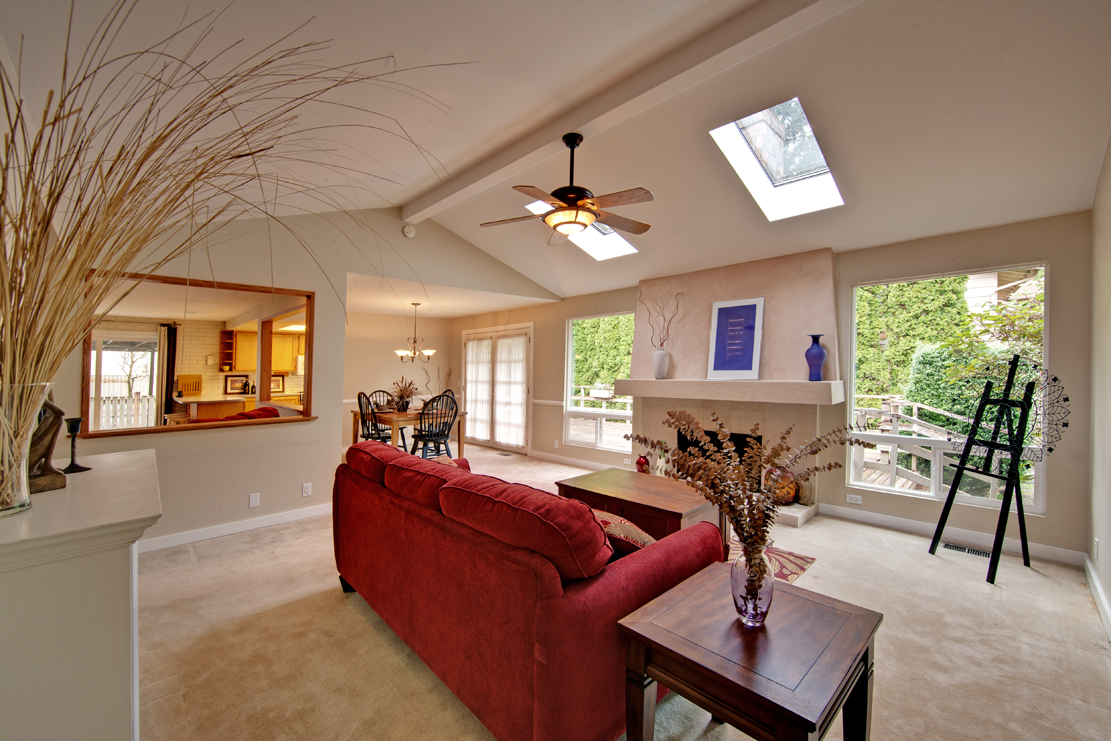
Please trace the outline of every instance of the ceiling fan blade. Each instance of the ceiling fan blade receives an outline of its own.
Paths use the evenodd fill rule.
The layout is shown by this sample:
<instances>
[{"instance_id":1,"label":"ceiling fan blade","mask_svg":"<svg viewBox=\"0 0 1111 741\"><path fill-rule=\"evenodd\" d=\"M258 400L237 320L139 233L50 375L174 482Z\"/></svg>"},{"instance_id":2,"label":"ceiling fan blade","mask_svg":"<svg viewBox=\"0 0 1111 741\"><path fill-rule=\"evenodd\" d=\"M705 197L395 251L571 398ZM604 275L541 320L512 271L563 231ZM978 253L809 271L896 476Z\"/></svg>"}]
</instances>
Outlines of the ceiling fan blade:
<instances>
[{"instance_id":1,"label":"ceiling fan blade","mask_svg":"<svg viewBox=\"0 0 1111 741\"><path fill-rule=\"evenodd\" d=\"M496 221L488 222L480 224L481 227L493 226L518 222L541 218L541 215L532 215L524 216Z\"/></svg>"},{"instance_id":2,"label":"ceiling fan blade","mask_svg":"<svg viewBox=\"0 0 1111 741\"><path fill-rule=\"evenodd\" d=\"M650 225L645 223L623 217L604 211L599 211L599 216L598 221L612 228L634 234L642 234L646 232L650 229Z\"/></svg>"},{"instance_id":3,"label":"ceiling fan blade","mask_svg":"<svg viewBox=\"0 0 1111 741\"><path fill-rule=\"evenodd\" d=\"M517 185L512 188L521 193L529 196L537 200L547 203L556 207L562 207L566 205L556 198L534 186L528 185Z\"/></svg>"},{"instance_id":4,"label":"ceiling fan blade","mask_svg":"<svg viewBox=\"0 0 1111 741\"><path fill-rule=\"evenodd\" d=\"M654 198L653 194L645 188L635 188L607 194L591 198L596 208L601 209L652 201Z\"/></svg>"},{"instance_id":5,"label":"ceiling fan blade","mask_svg":"<svg viewBox=\"0 0 1111 741\"><path fill-rule=\"evenodd\" d=\"M547 243L548 246L557 246L565 244L568 242L568 236L558 231L552 230L552 234Z\"/></svg>"}]
</instances>

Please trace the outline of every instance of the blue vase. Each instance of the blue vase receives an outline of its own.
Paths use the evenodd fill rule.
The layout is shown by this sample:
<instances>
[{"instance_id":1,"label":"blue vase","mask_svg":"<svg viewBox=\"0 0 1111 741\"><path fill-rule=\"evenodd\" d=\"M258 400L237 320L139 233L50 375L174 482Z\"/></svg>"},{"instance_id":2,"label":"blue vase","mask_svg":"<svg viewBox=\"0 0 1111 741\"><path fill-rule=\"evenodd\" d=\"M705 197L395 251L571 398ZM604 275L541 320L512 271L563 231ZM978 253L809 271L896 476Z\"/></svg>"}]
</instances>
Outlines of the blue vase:
<instances>
[{"instance_id":1,"label":"blue vase","mask_svg":"<svg viewBox=\"0 0 1111 741\"><path fill-rule=\"evenodd\" d=\"M827 352L819 343L819 339L824 335L820 334L811 334L812 343L805 353L805 358L809 368L809 381L823 381L823 366L827 356Z\"/></svg>"}]
</instances>

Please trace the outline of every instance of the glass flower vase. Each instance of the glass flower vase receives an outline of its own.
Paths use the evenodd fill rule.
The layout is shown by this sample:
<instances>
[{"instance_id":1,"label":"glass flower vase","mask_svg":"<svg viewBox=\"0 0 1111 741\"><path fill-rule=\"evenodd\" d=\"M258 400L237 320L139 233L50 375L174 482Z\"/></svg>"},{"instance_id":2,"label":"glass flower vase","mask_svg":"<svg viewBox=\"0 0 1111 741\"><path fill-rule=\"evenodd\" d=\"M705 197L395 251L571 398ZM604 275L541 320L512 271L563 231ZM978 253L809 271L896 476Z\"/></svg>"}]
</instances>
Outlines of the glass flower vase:
<instances>
[{"instance_id":1,"label":"glass flower vase","mask_svg":"<svg viewBox=\"0 0 1111 741\"><path fill-rule=\"evenodd\" d=\"M0 517L10 516L28 509L31 505L29 478L30 450L32 439L38 420L38 413L47 397L51 383L35 384L8 384L0 389Z\"/></svg>"},{"instance_id":2,"label":"glass flower vase","mask_svg":"<svg viewBox=\"0 0 1111 741\"><path fill-rule=\"evenodd\" d=\"M770 563L766 555L764 546L750 548L742 545L741 551L733 563L731 569L731 583L733 600L741 622L748 626L757 627L763 626L772 601L774 590L774 577Z\"/></svg>"}]
</instances>

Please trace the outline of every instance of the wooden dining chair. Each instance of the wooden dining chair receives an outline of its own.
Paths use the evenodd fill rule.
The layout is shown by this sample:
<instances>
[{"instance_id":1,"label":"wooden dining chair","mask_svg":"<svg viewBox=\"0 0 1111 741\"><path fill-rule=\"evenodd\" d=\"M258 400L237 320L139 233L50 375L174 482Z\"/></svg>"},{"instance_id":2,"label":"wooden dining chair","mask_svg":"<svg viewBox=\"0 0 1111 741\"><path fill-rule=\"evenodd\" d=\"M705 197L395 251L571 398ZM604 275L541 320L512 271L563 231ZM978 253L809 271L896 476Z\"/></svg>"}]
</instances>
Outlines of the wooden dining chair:
<instances>
[{"instance_id":1,"label":"wooden dining chair","mask_svg":"<svg viewBox=\"0 0 1111 741\"><path fill-rule=\"evenodd\" d=\"M458 409L456 399L446 394L442 394L427 401L421 411L417 427L412 434L414 442L410 454L416 454L418 444L422 446L421 458L435 457L441 454L441 444L448 456L452 455L449 442L452 427L457 417ZM433 451L431 457L428 452L431 444Z\"/></svg>"}]
</instances>

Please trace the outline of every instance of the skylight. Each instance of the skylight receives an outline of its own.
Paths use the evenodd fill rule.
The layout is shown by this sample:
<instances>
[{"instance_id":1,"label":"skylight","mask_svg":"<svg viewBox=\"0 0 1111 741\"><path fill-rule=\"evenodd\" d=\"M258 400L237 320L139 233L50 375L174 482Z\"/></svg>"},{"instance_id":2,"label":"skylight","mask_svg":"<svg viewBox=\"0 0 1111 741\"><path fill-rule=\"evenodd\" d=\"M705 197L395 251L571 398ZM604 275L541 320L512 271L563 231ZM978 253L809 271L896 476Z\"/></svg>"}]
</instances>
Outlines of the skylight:
<instances>
[{"instance_id":1,"label":"skylight","mask_svg":"<svg viewBox=\"0 0 1111 741\"><path fill-rule=\"evenodd\" d=\"M843 201L798 98L794 98L781 104L720 127L710 133L769 220L773 221L842 205Z\"/></svg>"},{"instance_id":2,"label":"skylight","mask_svg":"<svg viewBox=\"0 0 1111 741\"><path fill-rule=\"evenodd\" d=\"M613 229L596 221L591 226L579 233L569 236L569 240L596 260L600 261L638 252L635 248ZM552 207L548 204L540 201L535 201L527 205L528 210L535 214L542 214L550 211Z\"/></svg>"}]
</instances>

